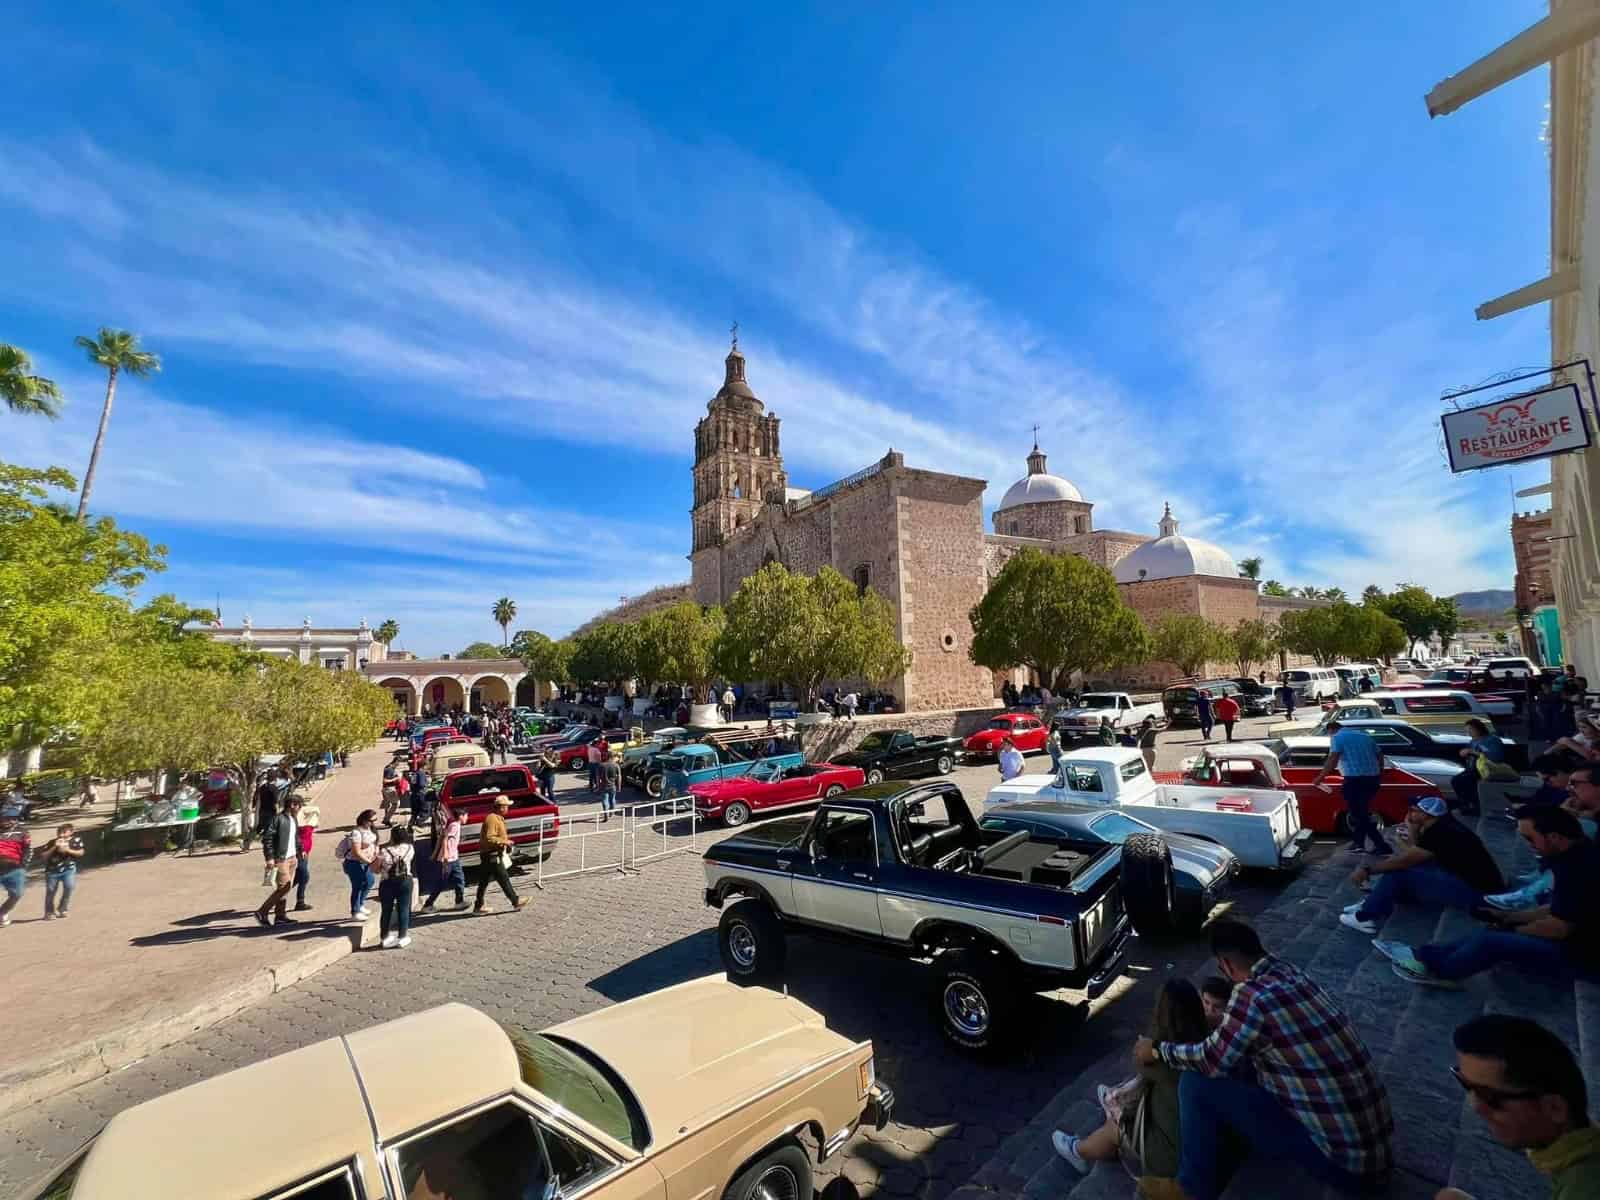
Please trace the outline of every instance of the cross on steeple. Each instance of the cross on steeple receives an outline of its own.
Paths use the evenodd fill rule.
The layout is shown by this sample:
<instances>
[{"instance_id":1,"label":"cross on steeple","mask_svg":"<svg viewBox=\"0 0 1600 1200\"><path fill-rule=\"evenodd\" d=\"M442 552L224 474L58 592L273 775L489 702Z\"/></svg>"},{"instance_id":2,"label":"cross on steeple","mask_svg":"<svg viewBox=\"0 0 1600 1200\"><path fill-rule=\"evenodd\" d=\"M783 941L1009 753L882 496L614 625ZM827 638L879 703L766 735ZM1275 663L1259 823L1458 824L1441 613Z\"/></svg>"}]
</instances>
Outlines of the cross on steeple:
<instances>
[{"instance_id":1,"label":"cross on steeple","mask_svg":"<svg viewBox=\"0 0 1600 1200\"><path fill-rule=\"evenodd\" d=\"M1034 448L1037 448L1038 444L1038 438L1039 426L1036 422L1032 427Z\"/></svg>"},{"instance_id":2,"label":"cross on steeple","mask_svg":"<svg viewBox=\"0 0 1600 1200\"><path fill-rule=\"evenodd\" d=\"M736 319L732 324L730 330L732 350L738 350L738 332L739 324Z\"/></svg>"}]
</instances>

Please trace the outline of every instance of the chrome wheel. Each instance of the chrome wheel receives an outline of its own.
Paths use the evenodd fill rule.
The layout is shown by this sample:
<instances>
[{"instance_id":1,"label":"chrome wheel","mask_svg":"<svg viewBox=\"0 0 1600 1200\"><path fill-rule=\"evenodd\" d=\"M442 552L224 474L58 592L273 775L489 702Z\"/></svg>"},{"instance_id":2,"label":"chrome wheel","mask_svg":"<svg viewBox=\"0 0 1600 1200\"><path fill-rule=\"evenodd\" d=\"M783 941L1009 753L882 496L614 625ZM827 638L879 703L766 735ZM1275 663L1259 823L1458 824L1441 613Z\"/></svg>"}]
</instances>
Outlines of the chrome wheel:
<instances>
[{"instance_id":1,"label":"chrome wheel","mask_svg":"<svg viewBox=\"0 0 1600 1200\"><path fill-rule=\"evenodd\" d=\"M969 1037L982 1037L988 1030L991 1018L988 1002L977 986L965 979L956 979L948 982L944 990L943 1001L946 1016L953 1026Z\"/></svg>"},{"instance_id":2,"label":"chrome wheel","mask_svg":"<svg viewBox=\"0 0 1600 1200\"><path fill-rule=\"evenodd\" d=\"M874 769L866 772L866 782L869 784L878 784L884 782L884 773L878 769Z\"/></svg>"},{"instance_id":3,"label":"chrome wheel","mask_svg":"<svg viewBox=\"0 0 1600 1200\"><path fill-rule=\"evenodd\" d=\"M750 818L750 810L741 802L734 802L727 807L724 813L724 821L727 826L734 827L743 825Z\"/></svg>"},{"instance_id":4,"label":"chrome wheel","mask_svg":"<svg viewBox=\"0 0 1600 1200\"><path fill-rule=\"evenodd\" d=\"M937 772L942 775L949 774L953 768L953 761L951 757L947 755L942 755L937 759L936 766Z\"/></svg>"},{"instance_id":5,"label":"chrome wheel","mask_svg":"<svg viewBox=\"0 0 1600 1200\"><path fill-rule=\"evenodd\" d=\"M757 941L753 930L743 922L730 925L727 936L727 942L729 953L737 965L748 970L754 966L757 955Z\"/></svg>"},{"instance_id":6,"label":"chrome wheel","mask_svg":"<svg viewBox=\"0 0 1600 1200\"><path fill-rule=\"evenodd\" d=\"M784 1164L774 1164L760 1175L750 1193L752 1200L800 1200L799 1191L799 1183L791 1169Z\"/></svg>"}]
</instances>

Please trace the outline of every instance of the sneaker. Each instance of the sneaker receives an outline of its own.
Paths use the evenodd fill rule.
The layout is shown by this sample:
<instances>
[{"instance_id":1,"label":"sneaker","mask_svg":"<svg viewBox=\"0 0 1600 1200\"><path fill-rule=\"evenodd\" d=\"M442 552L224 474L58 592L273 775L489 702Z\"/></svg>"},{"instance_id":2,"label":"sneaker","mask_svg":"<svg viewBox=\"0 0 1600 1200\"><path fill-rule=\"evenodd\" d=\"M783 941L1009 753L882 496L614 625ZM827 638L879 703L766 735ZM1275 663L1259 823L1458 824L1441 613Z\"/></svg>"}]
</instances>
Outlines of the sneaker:
<instances>
[{"instance_id":1,"label":"sneaker","mask_svg":"<svg viewBox=\"0 0 1600 1200\"><path fill-rule=\"evenodd\" d=\"M1100 1084L1096 1089L1097 1100L1102 1110L1109 1111L1109 1104L1110 1098L1114 1090L1110 1085Z\"/></svg>"},{"instance_id":2,"label":"sneaker","mask_svg":"<svg viewBox=\"0 0 1600 1200\"><path fill-rule=\"evenodd\" d=\"M1416 956L1411 946L1397 941L1382 941L1376 938L1372 944L1394 964L1416 973L1427 974L1428 970Z\"/></svg>"},{"instance_id":3,"label":"sneaker","mask_svg":"<svg viewBox=\"0 0 1600 1200\"><path fill-rule=\"evenodd\" d=\"M396 943L397 948L404 948L410 945L412 940L410 936L406 935L407 936L400 937Z\"/></svg>"},{"instance_id":4,"label":"sneaker","mask_svg":"<svg viewBox=\"0 0 1600 1200\"><path fill-rule=\"evenodd\" d=\"M456 901L454 907L457 912L465 909L468 907L468 902L463 898Z\"/></svg>"},{"instance_id":5,"label":"sneaker","mask_svg":"<svg viewBox=\"0 0 1600 1200\"><path fill-rule=\"evenodd\" d=\"M274 924L279 926L286 925L297 925L299 922L285 915L276 917Z\"/></svg>"},{"instance_id":6,"label":"sneaker","mask_svg":"<svg viewBox=\"0 0 1600 1200\"><path fill-rule=\"evenodd\" d=\"M1058 1130L1052 1133L1052 1143L1058 1155L1079 1174L1085 1176L1090 1173L1091 1164L1078 1153L1077 1146L1078 1138Z\"/></svg>"},{"instance_id":7,"label":"sneaker","mask_svg":"<svg viewBox=\"0 0 1600 1200\"><path fill-rule=\"evenodd\" d=\"M530 899L526 897L519 897L514 904L514 908L519 911L525 908L530 903Z\"/></svg>"},{"instance_id":8,"label":"sneaker","mask_svg":"<svg viewBox=\"0 0 1600 1200\"><path fill-rule=\"evenodd\" d=\"M398 942L398 934L391 932L383 937L381 943L381 947L386 949L395 947Z\"/></svg>"},{"instance_id":9,"label":"sneaker","mask_svg":"<svg viewBox=\"0 0 1600 1200\"><path fill-rule=\"evenodd\" d=\"M371 912L364 906L357 910L353 915L354 919L365 920L369 918Z\"/></svg>"},{"instance_id":10,"label":"sneaker","mask_svg":"<svg viewBox=\"0 0 1600 1200\"><path fill-rule=\"evenodd\" d=\"M1501 911L1517 911L1534 906L1530 898L1524 892L1509 892L1499 894L1487 895L1483 896L1483 905Z\"/></svg>"},{"instance_id":11,"label":"sneaker","mask_svg":"<svg viewBox=\"0 0 1600 1200\"><path fill-rule=\"evenodd\" d=\"M1354 914L1363 907L1364 901L1358 901L1346 906L1341 910L1345 914Z\"/></svg>"},{"instance_id":12,"label":"sneaker","mask_svg":"<svg viewBox=\"0 0 1600 1200\"><path fill-rule=\"evenodd\" d=\"M1458 981L1441 978L1418 963L1415 968L1398 962L1392 962L1392 971L1398 977L1415 984L1449 990L1463 990L1463 985Z\"/></svg>"},{"instance_id":13,"label":"sneaker","mask_svg":"<svg viewBox=\"0 0 1600 1200\"><path fill-rule=\"evenodd\" d=\"M472 910L474 915L478 915L487 911L484 905L479 904L474 906Z\"/></svg>"},{"instance_id":14,"label":"sneaker","mask_svg":"<svg viewBox=\"0 0 1600 1200\"><path fill-rule=\"evenodd\" d=\"M1344 927L1368 935L1375 935L1378 931L1378 924L1369 920L1362 920L1355 912L1345 911L1340 918L1340 924Z\"/></svg>"},{"instance_id":15,"label":"sneaker","mask_svg":"<svg viewBox=\"0 0 1600 1200\"><path fill-rule=\"evenodd\" d=\"M260 911L256 911L253 915L260 926L265 927L270 927L270 922L268 917Z\"/></svg>"},{"instance_id":16,"label":"sneaker","mask_svg":"<svg viewBox=\"0 0 1600 1200\"><path fill-rule=\"evenodd\" d=\"M43 920L48 920L53 919L55 914L47 911L43 915Z\"/></svg>"},{"instance_id":17,"label":"sneaker","mask_svg":"<svg viewBox=\"0 0 1600 1200\"><path fill-rule=\"evenodd\" d=\"M310 903L304 902L299 902L294 907L294 911L309 911L313 909L313 907Z\"/></svg>"},{"instance_id":18,"label":"sneaker","mask_svg":"<svg viewBox=\"0 0 1600 1200\"><path fill-rule=\"evenodd\" d=\"M63 908L64 909L59 910L56 915L57 919L66 919L68 916L68 910Z\"/></svg>"}]
</instances>

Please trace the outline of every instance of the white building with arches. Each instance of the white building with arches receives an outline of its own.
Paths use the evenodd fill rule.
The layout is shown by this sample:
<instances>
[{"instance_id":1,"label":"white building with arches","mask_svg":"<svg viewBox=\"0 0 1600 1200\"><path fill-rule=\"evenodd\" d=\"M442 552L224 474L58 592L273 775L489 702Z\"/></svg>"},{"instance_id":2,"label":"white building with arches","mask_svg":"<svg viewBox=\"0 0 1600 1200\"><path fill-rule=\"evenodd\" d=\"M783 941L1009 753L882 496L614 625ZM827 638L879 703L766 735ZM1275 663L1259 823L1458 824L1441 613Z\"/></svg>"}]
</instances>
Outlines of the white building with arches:
<instances>
[{"instance_id":1,"label":"white building with arches","mask_svg":"<svg viewBox=\"0 0 1600 1200\"><path fill-rule=\"evenodd\" d=\"M515 702L518 687L529 674L519 659L445 659L373 661L360 669L363 675L392 694L398 706L409 715L419 715L426 709L459 707L476 712L490 704Z\"/></svg>"}]
</instances>

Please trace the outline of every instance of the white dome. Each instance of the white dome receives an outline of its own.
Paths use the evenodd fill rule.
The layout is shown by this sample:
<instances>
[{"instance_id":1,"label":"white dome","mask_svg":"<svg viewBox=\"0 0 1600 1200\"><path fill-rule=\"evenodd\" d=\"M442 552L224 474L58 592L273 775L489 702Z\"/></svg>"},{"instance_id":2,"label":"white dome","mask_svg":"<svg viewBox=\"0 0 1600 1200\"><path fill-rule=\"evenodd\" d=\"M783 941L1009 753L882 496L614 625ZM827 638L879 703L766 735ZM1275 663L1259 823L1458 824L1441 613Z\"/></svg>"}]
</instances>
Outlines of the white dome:
<instances>
[{"instance_id":1,"label":"white dome","mask_svg":"<svg viewBox=\"0 0 1600 1200\"><path fill-rule=\"evenodd\" d=\"M1142 545L1115 564L1113 574L1117 583L1132 583L1195 575L1234 578L1240 573L1231 555L1215 544L1196 538L1184 537L1177 532L1177 521L1172 518L1169 505L1160 524L1160 537Z\"/></svg>"},{"instance_id":2,"label":"white dome","mask_svg":"<svg viewBox=\"0 0 1600 1200\"><path fill-rule=\"evenodd\" d=\"M1082 496L1071 482L1052 474L1031 474L1013 484L1006 493L999 507L1003 510L1022 505L1058 501L1082 502Z\"/></svg>"}]
</instances>

